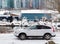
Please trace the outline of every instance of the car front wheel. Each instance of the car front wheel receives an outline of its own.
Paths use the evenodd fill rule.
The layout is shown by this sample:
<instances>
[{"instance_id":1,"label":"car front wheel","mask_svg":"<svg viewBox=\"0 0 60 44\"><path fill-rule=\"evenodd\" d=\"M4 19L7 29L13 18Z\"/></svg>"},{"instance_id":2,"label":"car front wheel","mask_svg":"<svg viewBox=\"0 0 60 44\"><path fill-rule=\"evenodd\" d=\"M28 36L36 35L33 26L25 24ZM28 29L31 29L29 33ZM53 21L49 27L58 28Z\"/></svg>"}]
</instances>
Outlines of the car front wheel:
<instances>
[{"instance_id":1,"label":"car front wheel","mask_svg":"<svg viewBox=\"0 0 60 44\"><path fill-rule=\"evenodd\" d=\"M25 40L26 39L26 35L24 34L20 34L19 37L21 40Z\"/></svg>"}]
</instances>

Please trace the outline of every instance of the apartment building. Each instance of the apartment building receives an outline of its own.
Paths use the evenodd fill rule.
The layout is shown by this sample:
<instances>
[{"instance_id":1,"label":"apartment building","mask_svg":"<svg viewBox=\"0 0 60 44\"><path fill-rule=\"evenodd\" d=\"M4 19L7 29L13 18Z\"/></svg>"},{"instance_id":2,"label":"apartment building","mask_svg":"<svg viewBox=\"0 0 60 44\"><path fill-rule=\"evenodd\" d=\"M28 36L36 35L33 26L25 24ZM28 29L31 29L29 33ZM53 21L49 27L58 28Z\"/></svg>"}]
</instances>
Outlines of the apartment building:
<instances>
[{"instance_id":1,"label":"apartment building","mask_svg":"<svg viewBox=\"0 0 60 44\"><path fill-rule=\"evenodd\" d=\"M6 8L7 6L7 0L2 0L2 8Z\"/></svg>"},{"instance_id":2,"label":"apartment building","mask_svg":"<svg viewBox=\"0 0 60 44\"><path fill-rule=\"evenodd\" d=\"M53 9L54 10L58 8L58 3L57 5L56 0L14 0L15 3L13 4L15 4L15 8L20 8L27 9L25 8L30 9Z\"/></svg>"},{"instance_id":3,"label":"apartment building","mask_svg":"<svg viewBox=\"0 0 60 44\"><path fill-rule=\"evenodd\" d=\"M2 0L0 0L0 8L2 8Z\"/></svg>"},{"instance_id":4,"label":"apartment building","mask_svg":"<svg viewBox=\"0 0 60 44\"><path fill-rule=\"evenodd\" d=\"M58 10L60 13L60 0L56 0L58 1Z\"/></svg>"},{"instance_id":5,"label":"apartment building","mask_svg":"<svg viewBox=\"0 0 60 44\"><path fill-rule=\"evenodd\" d=\"M21 8L21 0L14 0L14 8L16 9Z\"/></svg>"},{"instance_id":6,"label":"apartment building","mask_svg":"<svg viewBox=\"0 0 60 44\"><path fill-rule=\"evenodd\" d=\"M44 8L46 9L50 9L54 10L58 9L58 5L57 0L44 0L45 4Z\"/></svg>"},{"instance_id":7,"label":"apartment building","mask_svg":"<svg viewBox=\"0 0 60 44\"><path fill-rule=\"evenodd\" d=\"M9 8L13 8L14 6L14 5L13 1L15 0L3 0L1 1L2 3L2 8L6 8L4 9Z\"/></svg>"},{"instance_id":8,"label":"apartment building","mask_svg":"<svg viewBox=\"0 0 60 44\"><path fill-rule=\"evenodd\" d=\"M49 9L56 10L58 7L57 0L0 0L0 8L9 8L22 9Z\"/></svg>"}]
</instances>

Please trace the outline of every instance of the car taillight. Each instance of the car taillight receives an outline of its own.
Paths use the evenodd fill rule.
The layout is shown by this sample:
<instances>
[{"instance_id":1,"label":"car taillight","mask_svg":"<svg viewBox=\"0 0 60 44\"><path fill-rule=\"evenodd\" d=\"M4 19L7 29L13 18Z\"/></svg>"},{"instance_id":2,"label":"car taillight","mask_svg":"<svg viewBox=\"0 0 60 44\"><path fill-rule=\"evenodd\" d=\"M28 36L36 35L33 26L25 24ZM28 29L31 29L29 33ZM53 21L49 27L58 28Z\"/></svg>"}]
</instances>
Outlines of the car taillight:
<instances>
[{"instance_id":1,"label":"car taillight","mask_svg":"<svg viewBox=\"0 0 60 44\"><path fill-rule=\"evenodd\" d=\"M53 26L52 27L52 31L55 32L55 30Z\"/></svg>"}]
</instances>

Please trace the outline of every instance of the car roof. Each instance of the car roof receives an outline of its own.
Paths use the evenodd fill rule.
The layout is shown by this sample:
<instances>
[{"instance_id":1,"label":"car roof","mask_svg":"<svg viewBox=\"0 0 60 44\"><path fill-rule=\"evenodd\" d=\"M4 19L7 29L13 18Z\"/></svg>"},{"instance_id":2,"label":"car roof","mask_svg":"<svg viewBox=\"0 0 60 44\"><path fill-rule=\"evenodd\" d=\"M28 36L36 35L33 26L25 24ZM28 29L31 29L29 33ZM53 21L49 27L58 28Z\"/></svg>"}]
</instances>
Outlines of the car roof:
<instances>
[{"instance_id":1,"label":"car roof","mask_svg":"<svg viewBox=\"0 0 60 44\"><path fill-rule=\"evenodd\" d=\"M34 25L37 26L45 26L50 27L52 26L42 25Z\"/></svg>"}]
</instances>

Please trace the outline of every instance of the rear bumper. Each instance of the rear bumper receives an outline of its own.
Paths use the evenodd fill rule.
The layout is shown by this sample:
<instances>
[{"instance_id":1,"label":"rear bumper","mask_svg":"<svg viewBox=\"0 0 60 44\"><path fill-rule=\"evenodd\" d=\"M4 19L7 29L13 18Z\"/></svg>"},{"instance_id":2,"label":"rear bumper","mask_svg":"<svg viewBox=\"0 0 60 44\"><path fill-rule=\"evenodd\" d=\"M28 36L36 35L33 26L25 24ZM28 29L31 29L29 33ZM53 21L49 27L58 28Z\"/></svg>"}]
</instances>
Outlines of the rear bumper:
<instances>
[{"instance_id":1,"label":"rear bumper","mask_svg":"<svg viewBox=\"0 0 60 44\"><path fill-rule=\"evenodd\" d=\"M57 35L52 35L52 37L55 37Z\"/></svg>"}]
</instances>

